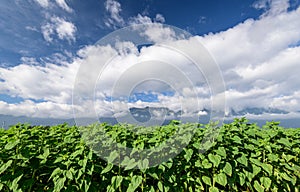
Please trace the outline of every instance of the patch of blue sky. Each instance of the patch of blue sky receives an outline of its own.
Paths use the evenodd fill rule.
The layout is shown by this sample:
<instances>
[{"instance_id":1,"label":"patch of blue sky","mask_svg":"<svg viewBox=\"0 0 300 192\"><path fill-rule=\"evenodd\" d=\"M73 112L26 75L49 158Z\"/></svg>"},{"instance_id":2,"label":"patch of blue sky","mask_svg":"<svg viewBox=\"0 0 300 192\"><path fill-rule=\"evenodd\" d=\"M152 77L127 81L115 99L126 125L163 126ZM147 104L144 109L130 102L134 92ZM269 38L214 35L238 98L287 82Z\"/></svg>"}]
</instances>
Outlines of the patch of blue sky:
<instances>
[{"instance_id":1,"label":"patch of blue sky","mask_svg":"<svg viewBox=\"0 0 300 192\"><path fill-rule=\"evenodd\" d=\"M33 98L25 99L24 98L17 96L13 96L5 94L0 94L0 101L3 101L9 104L17 104L22 102L26 100L29 100L35 103L42 103L47 101L43 99L31 99Z\"/></svg>"},{"instance_id":2,"label":"patch of blue sky","mask_svg":"<svg viewBox=\"0 0 300 192\"><path fill-rule=\"evenodd\" d=\"M297 42L289 45L288 47L291 48L299 47L300 45L300 41Z\"/></svg>"},{"instance_id":3,"label":"patch of blue sky","mask_svg":"<svg viewBox=\"0 0 300 192\"><path fill-rule=\"evenodd\" d=\"M112 102L113 101L123 101L131 103L134 103L138 101L153 103L154 102L159 102L159 95L167 96L171 97L174 96L175 92L171 91L164 91L159 93L153 92L142 92L134 93L128 97L124 96L120 97L106 97L105 100L108 101Z\"/></svg>"},{"instance_id":4,"label":"patch of blue sky","mask_svg":"<svg viewBox=\"0 0 300 192\"><path fill-rule=\"evenodd\" d=\"M165 96L167 96L171 97L175 95L175 92L173 91L164 91L159 94L161 94Z\"/></svg>"},{"instance_id":5,"label":"patch of blue sky","mask_svg":"<svg viewBox=\"0 0 300 192\"><path fill-rule=\"evenodd\" d=\"M145 44L137 45L137 48L139 52L140 52L142 48L147 47L149 47L153 45L154 44L152 44L148 43L150 44Z\"/></svg>"},{"instance_id":6,"label":"patch of blue sky","mask_svg":"<svg viewBox=\"0 0 300 192\"><path fill-rule=\"evenodd\" d=\"M5 94L0 94L0 101L3 101L10 104L15 104L23 102L24 100L23 98L19 97L16 96L16 97Z\"/></svg>"},{"instance_id":7,"label":"patch of blue sky","mask_svg":"<svg viewBox=\"0 0 300 192\"><path fill-rule=\"evenodd\" d=\"M154 93L149 92L151 93L135 93L128 98L128 102L133 103L134 103L138 101L147 102L151 103L152 102L159 102L158 95Z\"/></svg>"},{"instance_id":8,"label":"patch of blue sky","mask_svg":"<svg viewBox=\"0 0 300 192\"><path fill-rule=\"evenodd\" d=\"M47 102L47 100L41 99L34 99L30 98L32 99L28 99L34 102L35 103L40 103Z\"/></svg>"}]
</instances>

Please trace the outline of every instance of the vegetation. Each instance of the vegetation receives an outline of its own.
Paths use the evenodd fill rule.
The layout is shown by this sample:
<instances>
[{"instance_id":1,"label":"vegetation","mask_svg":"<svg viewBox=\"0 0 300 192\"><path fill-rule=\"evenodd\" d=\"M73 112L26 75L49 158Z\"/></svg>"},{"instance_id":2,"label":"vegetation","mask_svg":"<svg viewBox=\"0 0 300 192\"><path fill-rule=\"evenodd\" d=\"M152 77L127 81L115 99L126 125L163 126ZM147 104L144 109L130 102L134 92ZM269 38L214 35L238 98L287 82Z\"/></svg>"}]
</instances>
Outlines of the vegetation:
<instances>
[{"instance_id":1,"label":"vegetation","mask_svg":"<svg viewBox=\"0 0 300 192\"><path fill-rule=\"evenodd\" d=\"M236 119L231 124L225 124L219 128L219 133L212 146L205 153L200 151L205 133L212 125L192 124L183 124L174 121L170 125L146 128L122 124L112 126L105 124L96 124L85 127L70 126L66 124L54 126L31 126L27 124L19 124L11 127L7 130L0 130L0 191L135 191L260 191L299 191L300 187L300 129L287 129L280 127L278 122L268 122L261 128L254 124L248 124L246 118ZM134 152L123 160L118 166L114 164L122 151L112 151L108 156L109 163L97 155L105 150L109 151L110 142L116 142L123 146L129 147L137 150L159 148L160 144L170 140L173 144L172 136L176 133L175 143L179 141L186 146L180 153L175 147L173 152L179 154L165 162L154 167L149 166L150 160L144 159L138 159ZM99 140L100 134L106 134L109 139ZM196 128L194 132L189 132L187 136L183 130L191 130L190 127ZM93 143L101 143L101 150L94 146ZM83 129L88 131L80 134Z\"/></svg>"}]
</instances>

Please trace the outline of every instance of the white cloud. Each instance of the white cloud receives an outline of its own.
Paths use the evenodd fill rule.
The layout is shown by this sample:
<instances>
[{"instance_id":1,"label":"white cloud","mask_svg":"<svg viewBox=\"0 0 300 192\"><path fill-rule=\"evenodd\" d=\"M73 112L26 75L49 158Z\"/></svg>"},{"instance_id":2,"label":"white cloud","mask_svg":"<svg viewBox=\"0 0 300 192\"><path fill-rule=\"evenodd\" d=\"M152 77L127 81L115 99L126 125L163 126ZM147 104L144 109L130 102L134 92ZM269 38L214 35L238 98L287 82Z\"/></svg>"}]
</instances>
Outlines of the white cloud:
<instances>
[{"instance_id":1,"label":"white cloud","mask_svg":"<svg viewBox=\"0 0 300 192\"><path fill-rule=\"evenodd\" d=\"M69 43L76 40L75 35L77 29L75 25L71 22L67 21L62 18L54 16L50 18L50 22L47 23L41 27L41 29L43 36L46 41L51 42L53 41L53 35L55 35L56 34L60 40L65 40L69 41Z\"/></svg>"},{"instance_id":2,"label":"white cloud","mask_svg":"<svg viewBox=\"0 0 300 192\"><path fill-rule=\"evenodd\" d=\"M39 64L36 59L37 58L29 57L21 57L21 59L20 59L22 63L25 63L31 65L38 65Z\"/></svg>"},{"instance_id":3,"label":"white cloud","mask_svg":"<svg viewBox=\"0 0 300 192\"><path fill-rule=\"evenodd\" d=\"M265 10L265 13L261 16L273 16L286 12L289 7L290 7L289 0L257 0L253 5L253 7L257 9L261 9Z\"/></svg>"},{"instance_id":4,"label":"white cloud","mask_svg":"<svg viewBox=\"0 0 300 192\"><path fill-rule=\"evenodd\" d=\"M141 15L141 14L136 15L138 16L132 17L130 18L128 24L134 27L136 26L134 25L145 25L143 30L141 32L142 35L146 37L150 41L152 41L156 43L169 41L173 41L178 38L174 30L162 24L165 21L163 16L159 14L156 15L156 18L152 19L150 17Z\"/></svg>"},{"instance_id":5,"label":"white cloud","mask_svg":"<svg viewBox=\"0 0 300 192\"><path fill-rule=\"evenodd\" d=\"M110 27L115 28L124 26L125 22L123 18L120 15L121 10L122 12L121 5L118 1L112 0L106 0L104 5L106 10L109 14L109 18L105 21L105 25L108 27Z\"/></svg>"},{"instance_id":6,"label":"white cloud","mask_svg":"<svg viewBox=\"0 0 300 192\"><path fill-rule=\"evenodd\" d=\"M35 65L28 64L23 64L10 68L0 68L0 78L4 80L3 82L0 82L0 92L3 93L24 98L25 99L34 99L38 100L42 99L48 101L61 103L70 102L71 97L72 85L73 85L78 66L77 62L67 65L63 65L59 66L55 64L46 64L46 67Z\"/></svg>"},{"instance_id":7,"label":"white cloud","mask_svg":"<svg viewBox=\"0 0 300 192\"><path fill-rule=\"evenodd\" d=\"M30 26L26 26L25 29L31 31L39 32L39 30L35 27Z\"/></svg>"},{"instance_id":8,"label":"white cloud","mask_svg":"<svg viewBox=\"0 0 300 192\"><path fill-rule=\"evenodd\" d=\"M165 21L165 19L163 15L161 14L156 14L155 21L156 22L164 23Z\"/></svg>"},{"instance_id":9,"label":"white cloud","mask_svg":"<svg viewBox=\"0 0 300 192\"><path fill-rule=\"evenodd\" d=\"M221 68L224 75L225 82L228 89L226 93L227 111L231 108L238 110L248 107L272 107L284 110L295 112L300 108L299 102L299 98L295 96L295 92L298 94L300 81L298 76L299 72L300 48L298 44L300 40L300 8L290 12L282 12L274 14L266 14L258 20L249 19L242 23L228 30L214 34L210 34L199 38L214 57Z\"/></svg>"},{"instance_id":10,"label":"white cloud","mask_svg":"<svg viewBox=\"0 0 300 192\"><path fill-rule=\"evenodd\" d=\"M74 24L70 22L63 20L65 19L58 18L56 18L53 20L56 25L56 31L58 35L59 38L62 39L70 40L75 41L75 36L76 28Z\"/></svg>"},{"instance_id":11,"label":"white cloud","mask_svg":"<svg viewBox=\"0 0 300 192\"><path fill-rule=\"evenodd\" d=\"M70 13L74 11L68 6L68 4L64 1L66 0L56 0L56 2L61 8Z\"/></svg>"},{"instance_id":12,"label":"white cloud","mask_svg":"<svg viewBox=\"0 0 300 192\"><path fill-rule=\"evenodd\" d=\"M30 100L26 100L22 102L17 104L9 104L5 102L1 101L0 102L0 114L3 114L17 116L35 117L46 118L57 118L62 119L71 117L73 108L72 105L66 104L61 103L49 102L36 103Z\"/></svg>"},{"instance_id":13,"label":"white cloud","mask_svg":"<svg viewBox=\"0 0 300 192\"><path fill-rule=\"evenodd\" d=\"M144 16L140 14L136 15L138 16L132 17L129 19L129 24L132 25L145 24L149 24L153 23L151 18L147 16Z\"/></svg>"},{"instance_id":14,"label":"white cloud","mask_svg":"<svg viewBox=\"0 0 300 192\"><path fill-rule=\"evenodd\" d=\"M108 17L105 18L104 23L106 26L111 28L115 29L126 26L127 25L134 25L141 24L164 23L165 21L165 19L163 15L161 14L156 14L155 18L151 19L151 18L145 15L138 14L137 16L131 17L130 17L127 22L120 14L122 10L121 5L118 1L114 0L106 0L104 4L105 8L108 13Z\"/></svg>"},{"instance_id":15,"label":"white cloud","mask_svg":"<svg viewBox=\"0 0 300 192\"><path fill-rule=\"evenodd\" d=\"M50 4L49 0L36 0L34 1L40 5L40 6L44 8L48 8Z\"/></svg>"},{"instance_id":16,"label":"white cloud","mask_svg":"<svg viewBox=\"0 0 300 192\"><path fill-rule=\"evenodd\" d=\"M199 111L198 114L200 116L204 116L208 114L206 111Z\"/></svg>"},{"instance_id":17,"label":"white cloud","mask_svg":"<svg viewBox=\"0 0 300 192\"><path fill-rule=\"evenodd\" d=\"M300 8L287 13L285 8L278 12L275 5L267 11L274 10L272 14L265 14L257 20L249 19L228 30L218 33L192 37L184 41L177 37L175 32L156 21L164 22L162 17L158 16L154 19L141 15L131 18L128 23L133 24L148 23L152 26L140 32L151 41L159 43L149 47L144 47L139 50L130 42L123 42L119 41L110 46L88 46L78 51L78 57L73 62L60 65L48 64L44 67L32 64L37 61L31 58L22 58L23 64L10 68L0 68L0 92L9 95L22 97L26 100L18 104L11 104L0 102L0 113L21 114L29 114L33 116L47 116L72 117L71 105L72 89L74 85L78 86L78 95L83 97L76 104L75 111L80 111L83 116L89 117L96 111L99 116L125 115L130 107L167 107L175 111L182 110L185 116L196 115L200 116L206 113L202 108L211 109L210 87L206 83L207 78L213 79L214 71L202 76L187 58L177 51L160 45L167 39L169 47L184 46L186 50L195 51L194 42L199 41L203 43L219 65L222 70L227 88L226 92L226 112L229 113L231 109L240 110L253 107L276 108L292 112L282 116L286 118L299 115L300 103L299 73L300 49L299 45L300 39ZM140 88L157 95L159 102L149 102L139 101L132 103L121 100L106 101L104 97L124 96L136 85L151 76L156 80L165 80L165 84L145 83ZM76 30L75 26L61 18L54 17L42 27L45 39L51 42L56 34L59 39L75 40L74 34ZM107 10L113 13L110 17L122 24L123 19L119 18L121 9L120 4L115 1L107 1ZM172 89L178 91L173 95L164 95L163 90ZM194 83L192 87L186 86L183 76L187 77ZM38 104L34 103L28 99L42 99L46 101ZM81 81L75 81L76 74L81 76ZM259 118L271 116L269 114L262 114ZM81 67L78 74L79 65L89 67ZM112 88L116 88L116 92L112 93ZM155 115L160 115L160 111L156 111ZM109 60L110 64L104 63ZM169 86L165 85L171 82ZM102 73L98 72L103 69Z\"/></svg>"},{"instance_id":18,"label":"white cloud","mask_svg":"<svg viewBox=\"0 0 300 192\"><path fill-rule=\"evenodd\" d=\"M158 23L154 23L150 25L146 28L148 29L141 33L148 38L148 40L153 42L158 43L170 41L174 41L177 37L176 38L176 34L171 28L163 26L163 25Z\"/></svg>"},{"instance_id":19,"label":"white cloud","mask_svg":"<svg viewBox=\"0 0 300 192\"><path fill-rule=\"evenodd\" d=\"M44 39L48 42L52 42L53 38L50 36L53 35L54 31L54 25L49 23L46 24L41 27L41 29Z\"/></svg>"}]
</instances>

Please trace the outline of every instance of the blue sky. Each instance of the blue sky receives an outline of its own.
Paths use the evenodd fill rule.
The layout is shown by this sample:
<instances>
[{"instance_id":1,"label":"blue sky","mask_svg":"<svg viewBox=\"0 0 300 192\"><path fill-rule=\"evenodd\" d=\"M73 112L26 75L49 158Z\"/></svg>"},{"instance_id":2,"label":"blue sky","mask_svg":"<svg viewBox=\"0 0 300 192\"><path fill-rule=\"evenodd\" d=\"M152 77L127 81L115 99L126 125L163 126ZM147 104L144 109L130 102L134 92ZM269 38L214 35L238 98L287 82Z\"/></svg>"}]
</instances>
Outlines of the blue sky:
<instances>
[{"instance_id":1,"label":"blue sky","mask_svg":"<svg viewBox=\"0 0 300 192\"><path fill-rule=\"evenodd\" d=\"M88 115L82 104L76 106L72 100L72 93L76 80L77 73L81 65L87 63L91 65L90 70L96 61L92 59L103 54L103 50L95 45L98 40L119 29L132 25L149 23L156 27L147 30L144 34L152 35L166 32L167 25L176 27L191 33L191 40L199 41L210 53L220 68L226 89L224 93L226 98L225 114L229 117L231 109L237 111L252 107L281 109L289 112L288 115L265 114L264 118L278 118L299 117L300 105L299 71L300 39L300 12L298 0L258 0L254 1L246 0L216 0L208 1L184 0L176 1L166 0L162 1L152 0L88 0L84 1L66 0L4 0L0 4L0 114L21 115L36 117L54 117L63 118L72 117L74 109L84 111ZM176 55L168 55L172 63L172 57L177 58L178 65L196 85L192 88L196 90L197 99L190 93L187 87L181 87L177 95L173 86L151 82L143 84L128 96L130 101L125 102L110 95L109 90L113 86L116 79L132 67L132 62L147 58L147 54L154 58L163 58L162 52L172 54L167 51L155 46L143 47L144 52L136 54L130 53L117 59L107 71L94 94L94 107L98 114L104 116L116 114L125 114L128 107L160 106L169 108L175 111L183 109L188 115L195 114L201 114L198 109L193 109L193 102L197 102L201 108L210 108L209 85L203 81L203 77L198 78L189 64ZM133 85L124 84L125 88ZM108 98L114 98L111 103ZM172 35L172 31L165 35Z\"/></svg>"},{"instance_id":2,"label":"blue sky","mask_svg":"<svg viewBox=\"0 0 300 192\"><path fill-rule=\"evenodd\" d=\"M35 58L48 57L55 53L60 53L64 51L75 53L83 46L95 43L97 40L113 31L114 30L104 25L105 19L109 16L104 7L104 1L92 0L84 1L65 1L72 11L67 11L62 8L54 1L49 1L48 7L42 7L36 0L28 0L24 1L5 1L1 2L1 34L1 58L0 62L2 66L12 66L20 64L22 57L33 57ZM155 1L145 1L131 0L119 1L122 6L122 12L119 14L126 20L139 14L145 15L151 18L155 18L156 14L162 14L168 25L172 25L188 31L193 34L198 35L225 30L232 27L248 18L258 18L263 10L258 10L253 7L253 1L247 1L231 0L225 3L221 0L217 1ZM62 18L76 26L76 41L69 42L65 39L61 40L54 36L54 43L46 42L41 33L41 27L46 24L48 19L55 16Z\"/></svg>"}]
</instances>

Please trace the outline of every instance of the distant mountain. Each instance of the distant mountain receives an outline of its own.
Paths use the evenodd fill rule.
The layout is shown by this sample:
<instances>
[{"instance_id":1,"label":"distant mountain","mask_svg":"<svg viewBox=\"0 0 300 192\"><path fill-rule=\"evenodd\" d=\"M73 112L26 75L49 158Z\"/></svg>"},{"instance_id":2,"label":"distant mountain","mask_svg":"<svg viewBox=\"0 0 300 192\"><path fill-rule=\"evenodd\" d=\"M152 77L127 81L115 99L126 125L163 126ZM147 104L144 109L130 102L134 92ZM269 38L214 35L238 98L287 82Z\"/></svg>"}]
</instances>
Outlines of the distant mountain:
<instances>
[{"instance_id":1,"label":"distant mountain","mask_svg":"<svg viewBox=\"0 0 300 192\"><path fill-rule=\"evenodd\" d=\"M263 113L276 114L286 114L290 113L284 110L273 108L260 108L254 107L252 108L246 108L242 110L238 111L237 111L233 109L231 109L230 114L227 115L230 116L241 116L249 114L258 115L265 114Z\"/></svg>"},{"instance_id":2,"label":"distant mountain","mask_svg":"<svg viewBox=\"0 0 300 192\"><path fill-rule=\"evenodd\" d=\"M182 112L181 110L177 111L176 112L165 107L148 107L148 106L144 108L136 108L134 107L129 109L130 113L136 120L140 122L144 122L148 121L152 118L166 118L177 119L181 116Z\"/></svg>"},{"instance_id":3,"label":"distant mountain","mask_svg":"<svg viewBox=\"0 0 300 192\"><path fill-rule=\"evenodd\" d=\"M188 116L181 111L182 110L176 111L170 110L169 108L163 107L152 107L138 108L134 107L129 109L129 113L124 116L118 118L114 117L100 117L98 122L105 122L113 125L119 123L132 123L132 121L127 121L131 119L143 125L153 125L153 124L162 125L168 124L172 120L180 120L183 122L199 122L206 125L210 120L210 115L211 111L207 109L201 110L202 114L200 117L196 112L192 113L193 117ZM9 115L0 115L0 127L7 128L11 125L14 125L18 123L29 123L32 125L49 125L49 126L66 123L70 125L75 125L76 123L80 125L84 125L94 123L94 119L85 118L77 119L76 121L73 119L38 118L27 117L23 116L17 117ZM231 109L229 114L226 115L227 119L224 123L228 123L235 117L241 116L245 116L248 114L256 115L267 114L288 114L287 111L274 108L246 108L242 110L235 110ZM293 118L289 119L280 119L281 125L287 127L300 127L300 118ZM260 126L264 124L267 120L259 119L251 119L251 122L257 122ZM146 123L151 120L151 124Z\"/></svg>"},{"instance_id":4,"label":"distant mountain","mask_svg":"<svg viewBox=\"0 0 300 192\"><path fill-rule=\"evenodd\" d=\"M0 127L7 128L12 125L14 125L18 123L29 123L32 125L48 125L50 126L60 124L67 123L70 125L75 125L75 123L74 119L64 119L46 118L37 118L21 116L15 117L17 116L7 115L0 115Z\"/></svg>"}]
</instances>

